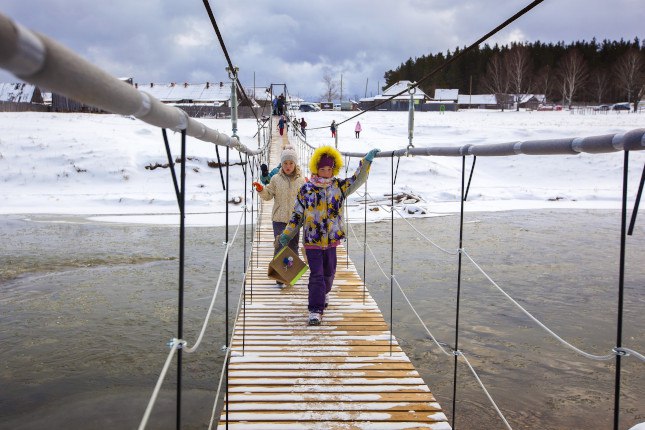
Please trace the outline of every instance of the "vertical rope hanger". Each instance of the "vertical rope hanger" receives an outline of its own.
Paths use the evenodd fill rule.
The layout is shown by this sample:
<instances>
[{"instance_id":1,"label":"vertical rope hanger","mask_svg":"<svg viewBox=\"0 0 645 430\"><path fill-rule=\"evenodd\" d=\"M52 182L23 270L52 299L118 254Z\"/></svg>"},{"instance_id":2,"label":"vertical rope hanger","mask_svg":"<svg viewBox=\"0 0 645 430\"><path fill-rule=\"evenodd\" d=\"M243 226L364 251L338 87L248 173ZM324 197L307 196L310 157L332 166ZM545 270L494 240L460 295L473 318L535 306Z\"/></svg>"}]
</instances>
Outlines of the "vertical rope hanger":
<instances>
[{"instance_id":1,"label":"vertical rope hanger","mask_svg":"<svg viewBox=\"0 0 645 430\"><path fill-rule=\"evenodd\" d=\"M635 225L636 218L639 208L639 206L645 182L645 165L644 165L642 174L634 205L631 218L630 223L628 230L628 235L632 236Z\"/></svg>"},{"instance_id":2,"label":"vertical rope hanger","mask_svg":"<svg viewBox=\"0 0 645 430\"><path fill-rule=\"evenodd\" d=\"M616 349L622 348L624 291L626 239L627 201L628 176L629 166L629 151L625 149L624 155L622 190L621 226L620 241L619 270L618 300L617 313L616 344ZM616 356L614 402L614 411L613 430L619 430L620 401L621 373L622 366L621 354L617 352Z\"/></svg>"},{"instance_id":3,"label":"vertical rope hanger","mask_svg":"<svg viewBox=\"0 0 645 430\"><path fill-rule=\"evenodd\" d=\"M394 170L394 151L391 158L391 240L390 249L391 253L390 258L390 321L389 350L390 356L392 355L393 333L393 303L394 281L394 187L396 178Z\"/></svg>"},{"instance_id":4,"label":"vertical rope hanger","mask_svg":"<svg viewBox=\"0 0 645 430\"><path fill-rule=\"evenodd\" d=\"M369 181L365 181L364 198L364 230L363 253L363 305L365 305L366 299L366 263L367 241L367 206L368 190L367 186Z\"/></svg>"},{"instance_id":5,"label":"vertical rope hanger","mask_svg":"<svg viewBox=\"0 0 645 430\"><path fill-rule=\"evenodd\" d=\"M349 235L346 235L345 239L346 249L346 268L349 268ZM345 178L347 178L348 172L348 167L349 157L345 155ZM346 207L348 203L347 199L345 196L344 201ZM349 208L347 207L347 214L349 214ZM350 222L349 217L346 222Z\"/></svg>"},{"instance_id":6,"label":"vertical rope hanger","mask_svg":"<svg viewBox=\"0 0 645 430\"><path fill-rule=\"evenodd\" d=\"M162 134L169 162L169 166L178 203L180 219L179 236L179 263L178 296L178 316L177 339L183 339L183 318L184 296L184 277L185 255L185 211L186 167L186 130L181 130L181 153L180 182L178 183L167 134L166 129L162 129ZM182 345L177 347L177 377L176 400L176 428L179 430L181 426L181 408L182 366L183 356Z\"/></svg>"},{"instance_id":7,"label":"vertical rope hanger","mask_svg":"<svg viewBox=\"0 0 645 430\"><path fill-rule=\"evenodd\" d=\"M460 306L461 286L462 264L463 232L464 219L465 185L465 161L466 157L462 156L461 194L460 205L460 218L459 241L458 266L457 281L456 313L455 314L455 345L453 349L454 358L453 381L452 418L452 427L455 428L456 412L457 380L457 372L458 358L460 353L459 348L459 328Z\"/></svg>"}]
</instances>

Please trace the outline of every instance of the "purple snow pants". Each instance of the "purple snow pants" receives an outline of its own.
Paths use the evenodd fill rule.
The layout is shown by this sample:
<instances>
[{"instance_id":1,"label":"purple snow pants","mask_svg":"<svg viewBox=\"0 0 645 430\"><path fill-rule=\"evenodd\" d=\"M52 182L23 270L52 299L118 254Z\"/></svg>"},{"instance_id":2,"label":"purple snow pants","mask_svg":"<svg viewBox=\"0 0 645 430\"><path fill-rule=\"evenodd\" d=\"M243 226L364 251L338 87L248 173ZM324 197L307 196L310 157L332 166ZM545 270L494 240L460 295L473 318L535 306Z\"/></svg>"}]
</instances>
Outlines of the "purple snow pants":
<instances>
[{"instance_id":1,"label":"purple snow pants","mask_svg":"<svg viewBox=\"0 0 645 430\"><path fill-rule=\"evenodd\" d=\"M325 295L331 291L332 286L336 271L337 259L336 250L335 246L324 250L320 249L306 249L307 258L310 272L308 288L309 292L308 297L308 308L309 312L317 312L322 314L324 310L325 300Z\"/></svg>"},{"instance_id":2,"label":"purple snow pants","mask_svg":"<svg viewBox=\"0 0 645 430\"><path fill-rule=\"evenodd\" d=\"M277 237L282 234L287 225L286 223L273 221L272 224L273 225L274 237ZM300 230L298 230L295 235L288 244L289 247L298 255L298 249L300 234ZM274 251L274 256L276 255L281 248L276 248Z\"/></svg>"}]
</instances>

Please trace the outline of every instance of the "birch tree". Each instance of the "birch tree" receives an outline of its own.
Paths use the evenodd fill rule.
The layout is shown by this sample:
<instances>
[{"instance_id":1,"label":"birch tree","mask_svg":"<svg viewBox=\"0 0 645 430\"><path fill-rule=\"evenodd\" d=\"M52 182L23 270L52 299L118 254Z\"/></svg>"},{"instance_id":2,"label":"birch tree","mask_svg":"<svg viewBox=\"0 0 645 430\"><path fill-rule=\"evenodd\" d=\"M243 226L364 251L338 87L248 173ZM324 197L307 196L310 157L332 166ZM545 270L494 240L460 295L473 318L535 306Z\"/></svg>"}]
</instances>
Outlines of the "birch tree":
<instances>
[{"instance_id":1,"label":"birch tree","mask_svg":"<svg viewBox=\"0 0 645 430\"><path fill-rule=\"evenodd\" d=\"M333 80L330 74L325 73L322 78L324 83L325 91L321 98L322 99L328 102L331 102L339 97L339 85L337 81Z\"/></svg>"},{"instance_id":2,"label":"birch tree","mask_svg":"<svg viewBox=\"0 0 645 430\"><path fill-rule=\"evenodd\" d=\"M645 91L645 63L644 54L635 49L631 49L622 56L618 61L615 67L616 85L621 92L626 96L629 103L634 103L634 113L638 108L638 104Z\"/></svg>"},{"instance_id":3,"label":"birch tree","mask_svg":"<svg viewBox=\"0 0 645 430\"><path fill-rule=\"evenodd\" d=\"M591 74L590 81L590 85L593 98L594 96L596 104L601 104L609 88L609 78L607 72L603 69L597 69Z\"/></svg>"},{"instance_id":4,"label":"birch tree","mask_svg":"<svg viewBox=\"0 0 645 430\"><path fill-rule=\"evenodd\" d=\"M527 93L530 91L531 67L531 61L529 52L527 48L521 45L514 45L505 57L505 63L507 67L507 71L510 91L515 94L514 95L516 106L516 110L519 111L519 106L522 95Z\"/></svg>"},{"instance_id":5,"label":"birch tree","mask_svg":"<svg viewBox=\"0 0 645 430\"><path fill-rule=\"evenodd\" d=\"M489 92L495 94L497 99L501 106L502 111L504 110L507 96L509 89L509 82L507 70L501 55L496 53L492 56L487 65L487 70L483 82L484 89Z\"/></svg>"},{"instance_id":6,"label":"birch tree","mask_svg":"<svg viewBox=\"0 0 645 430\"><path fill-rule=\"evenodd\" d=\"M559 76L562 89L563 104L565 104L571 107L572 102L577 90L584 85L587 78L587 69L585 61L581 54L576 50L570 50L559 63Z\"/></svg>"}]
</instances>

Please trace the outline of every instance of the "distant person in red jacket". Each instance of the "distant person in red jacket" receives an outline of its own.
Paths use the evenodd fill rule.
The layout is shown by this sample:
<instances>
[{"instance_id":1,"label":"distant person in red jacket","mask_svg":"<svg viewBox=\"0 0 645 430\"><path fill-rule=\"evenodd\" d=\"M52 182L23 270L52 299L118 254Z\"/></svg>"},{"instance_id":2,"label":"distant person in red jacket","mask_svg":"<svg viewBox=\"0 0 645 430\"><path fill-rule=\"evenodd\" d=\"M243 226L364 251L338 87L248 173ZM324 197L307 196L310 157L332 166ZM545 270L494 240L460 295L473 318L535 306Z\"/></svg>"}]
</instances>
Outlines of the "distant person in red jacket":
<instances>
[{"instance_id":1,"label":"distant person in red jacket","mask_svg":"<svg viewBox=\"0 0 645 430\"><path fill-rule=\"evenodd\" d=\"M283 115L282 117L281 115L279 122L278 120L278 125L280 136L282 136L284 132L285 125L287 122Z\"/></svg>"}]
</instances>

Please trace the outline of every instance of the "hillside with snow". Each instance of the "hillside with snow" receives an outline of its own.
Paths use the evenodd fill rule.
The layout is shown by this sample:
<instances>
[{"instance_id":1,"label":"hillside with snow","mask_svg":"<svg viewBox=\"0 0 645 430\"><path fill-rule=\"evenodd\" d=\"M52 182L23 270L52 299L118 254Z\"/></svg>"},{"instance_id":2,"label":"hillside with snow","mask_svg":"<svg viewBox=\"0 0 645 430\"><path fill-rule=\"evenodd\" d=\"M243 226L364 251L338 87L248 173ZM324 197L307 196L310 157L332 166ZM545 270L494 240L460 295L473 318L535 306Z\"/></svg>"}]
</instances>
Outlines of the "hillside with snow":
<instances>
[{"instance_id":1,"label":"hillside with snow","mask_svg":"<svg viewBox=\"0 0 645 430\"><path fill-rule=\"evenodd\" d=\"M171 176L167 168L154 166L168 164L160 129L131 118L113 115L45 113L0 113L0 214L30 214L39 213L101 215L98 219L134 222L177 223L177 206ZM590 154L547 156L478 157L466 210L503 210L533 208L620 208L623 152L596 155ZM416 147L499 143L533 139L588 136L624 132L644 126L645 115L609 112L592 115L579 115L566 112L526 112L463 111L454 113L416 113L414 143ZM405 192L423 198L418 204L430 215L458 211L461 179L461 157L409 157L400 159L395 192ZM189 225L216 225L222 223L225 199L219 171L214 165L217 160L214 145L188 137L187 149L187 208ZM354 119L339 128L339 148L346 151L391 150L407 147L407 112L369 112L359 117L363 130L359 140L354 137ZM340 122L356 113L329 111L296 114L308 122L308 141L315 146L334 143L328 128L332 120ZM389 159L377 158L369 180L369 192L376 199L390 192L391 164ZM632 152L630 175L630 199L634 197L645 159L645 152ZM256 120L240 120L238 133L246 146L255 147ZM244 195L243 173L239 165L230 168L230 197ZM230 119L204 119L204 124L230 135ZM180 134L169 132L174 158L180 157ZM230 162L240 163L238 152L230 151ZM370 211L370 218L383 217L384 213ZM358 161L352 160L349 168L354 169ZM467 170L471 166L472 158L467 158ZM225 157L226 150L220 147L220 154Z\"/></svg>"}]
</instances>

